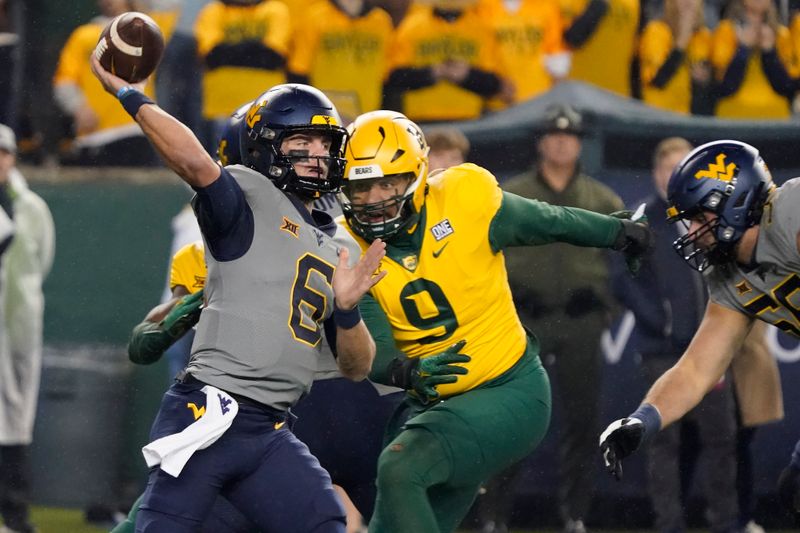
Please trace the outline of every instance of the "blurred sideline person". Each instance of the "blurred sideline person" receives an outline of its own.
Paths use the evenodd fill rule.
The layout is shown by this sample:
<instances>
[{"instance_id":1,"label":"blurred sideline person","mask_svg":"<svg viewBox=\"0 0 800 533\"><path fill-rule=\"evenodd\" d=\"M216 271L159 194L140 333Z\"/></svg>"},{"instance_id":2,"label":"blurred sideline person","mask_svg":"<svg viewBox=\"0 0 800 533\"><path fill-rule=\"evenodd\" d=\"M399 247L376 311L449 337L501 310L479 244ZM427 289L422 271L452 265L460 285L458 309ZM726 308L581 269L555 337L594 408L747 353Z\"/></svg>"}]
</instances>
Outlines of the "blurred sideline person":
<instances>
[{"instance_id":1,"label":"blurred sideline person","mask_svg":"<svg viewBox=\"0 0 800 533\"><path fill-rule=\"evenodd\" d=\"M546 247L513 249L506 252L508 279L520 317L524 325L538 335L544 363L556 384L555 390L560 401L563 428L559 444L559 483L558 492L559 514L566 532L582 533L593 495L596 458L594 454L596 434L600 427L599 414L603 367L600 338L610 322L610 309L613 299L609 290L608 259L604 250L554 244ZM548 109L544 132L536 144L538 159L533 169L502 183L503 191L552 204L606 214L621 210L625 205L614 191L582 171L580 159L584 129L581 115L570 106L556 105ZM485 522L507 523L510 503L505 496L518 473L518 465L497 480L497 486L487 485Z\"/></svg>"},{"instance_id":2,"label":"blurred sideline person","mask_svg":"<svg viewBox=\"0 0 800 533\"><path fill-rule=\"evenodd\" d=\"M0 202L5 224L0 226L2 258L0 262L0 282L2 333L0 344L0 454L0 513L6 525L0 530L6 533L29 533L36 530L29 522L30 491L32 480L32 468L30 454L40 381L42 358L44 299L42 284L52 267L55 247L55 228L51 213L45 202L29 188L23 176L15 166L16 144L14 134L7 126L0 124ZM9 245L10 226L6 214L13 211L14 235Z\"/></svg>"},{"instance_id":3,"label":"blurred sideline person","mask_svg":"<svg viewBox=\"0 0 800 533\"><path fill-rule=\"evenodd\" d=\"M387 429L386 445L379 459L375 513L369 525L370 533L454 532L469 509L482 482L535 450L545 433L550 419L550 386L538 356L538 341L526 333L515 311L505 272L503 249L514 246L528 246L560 241L582 246L600 246L622 250L633 259L648 250L650 235L646 225L573 208L554 206L501 191L493 174L472 164L463 164L429 176L427 142L418 125L396 112L378 111L362 115L350 126L345 179L340 196L346 226L364 251L373 243L386 238L387 254L380 265L389 275L362 298L360 306L378 347L371 378L409 390ZM440 371L449 374L429 388L414 386L422 376L436 376Z\"/></svg>"},{"instance_id":4,"label":"blurred sideline person","mask_svg":"<svg viewBox=\"0 0 800 533\"><path fill-rule=\"evenodd\" d=\"M470 149L470 145L469 141L461 131L454 127L440 126L442 127L433 127L425 130L425 135L430 150L428 156L429 168L433 171L440 169L445 169L465 163Z\"/></svg>"},{"instance_id":5,"label":"blurred sideline person","mask_svg":"<svg viewBox=\"0 0 800 533\"><path fill-rule=\"evenodd\" d=\"M285 427L290 408L310 386L318 364L323 322L333 317L339 368L349 379L360 380L368 374L376 349L356 307L362 294L386 274L376 272L385 247L378 241L359 261L348 253L353 241L338 231L329 216L312 211L311 199L340 187L345 134L333 105L319 90L303 85L279 85L266 92L249 108L242 157L254 170L243 166L221 167L207 154L193 134L141 92L143 84L129 84L105 70L93 56L92 69L109 93L117 95L123 108L136 120L168 165L197 192L193 205L206 243L208 274L205 290L206 306L198 325L191 362L165 395L143 454L152 470L137 518L138 530L175 533L195 530L209 514L213 502L221 492L243 514L261 528L314 530L339 533L345 531L344 514L327 474L303 444Z\"/></svg>"},{"instance_id":6,"label":"blurred sideline person","mask_svg":"<svg viewBox=\"0 0 800 533\"><path fill-rule=\"evenodd\" d=\"M97 4L102 14L73 31L61 51L53 80L55 101L61 109L72 119L75 139L71 152L63 154L62 163L108 166L152 166L158 164L157 157L136 123L103 88L91 71L89 58L93 53L103 29L112 18L127 11L136 10L137 4L128 0L98 0ZM147 94L153 94L148 85Z\"/></svg>"},{"instance_id":7,"label":"blurred sideline person","mask_svg":"<svg viewBox=\"0 0 800 533\"><path fill-rule=\"evenodd\" d=\"M711 294L701 323L688 347L676 364L658 379L635 412L610 424L600 437L600 449L609 471L618 478L622 477L622 461L644 444L650 442L657 432L677 421L700 402L724 374L757 319L772 324L790 334L800 337L800 328L797 321L798 305L793 296L800 287L800 224L796 207L800 201L800 179L791 179L778 188L757 149L745 143L725 140L705 144L695 149L678 165L669 181L667 215L670 222L682 222L688 231L673 244L691 267L703 273ZM800 454L796 451L779 480L779 494L787 507L798 513ZM770 385L769 379L752 384L753 392Z\"/></svg>"},{"instance_id":8,"label":"blurred sideline person","mask_svg":"<svg viewBox=\"0 0 800 533\"><path fill-rule=\"evenodd\" d=\"M753 471L754 464L751 447L759 426L779 421L784 418L783 394L777 362L769 350L766 338L767 323L758 320L753 325L740 350L733 359L731 367L737 410L737 492L739 511L739 525L744 533L764 533L764 528L755 521L754 515L756 499L754 488L757 473Z\"/></svg>"},{"instance_id":9,"label":"blurred sideline person","mask_svg":"<svg viewBox=\"0 0 800 533\"><path fill-rule=\"evenodd\" d=\"M687 347L700 323L706 303L706 288L700 273L684 267L682 259L672 249L672 243L682 235L679 227L669 225L663 215L667 208L667 184L674 169L693 148L685 138L673 137L660 141L653 154L652 175L655 193L647 198L645 212L655 236L655 252L643 261L639 275L635 278L626 275L623 268L613 269L612 284L615 295L624 306L633 312L636 320L636 352L641 355L641 365L645 380L651 385L674 364ZM681 421L668 427L654 436L647 455L647 487L655 517L655 529L661 533L683 533L687 531L684 506L686 495L682 493L682 474L687 468L682 462L682 432L689 427L696 429L698 442L697 472L692 478L700 487L706 503L706 518L711 532L733 532L738 530L736 434L737 430L734 394L729 371L719 381L698 405L686 414Z\"/></svg>"}]
</instances>

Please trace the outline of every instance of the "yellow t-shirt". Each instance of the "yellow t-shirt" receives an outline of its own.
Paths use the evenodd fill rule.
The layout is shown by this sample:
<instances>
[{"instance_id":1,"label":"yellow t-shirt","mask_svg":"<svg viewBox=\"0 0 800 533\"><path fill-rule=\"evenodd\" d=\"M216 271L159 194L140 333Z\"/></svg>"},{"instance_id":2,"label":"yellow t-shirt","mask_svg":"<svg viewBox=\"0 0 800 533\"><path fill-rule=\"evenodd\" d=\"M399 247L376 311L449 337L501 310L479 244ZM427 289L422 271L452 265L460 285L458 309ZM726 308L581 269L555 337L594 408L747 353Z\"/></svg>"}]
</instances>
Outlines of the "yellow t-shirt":
<instances>
[{"instance_id":1,"label":"yellow t-shirt","mask_svg":"<svg viewBox=\"0 0 800 533\"><path fill-rule=\"evenodd\" d=\"M207 269L204 257L204 245L202 241L197 241L186 245L177 251L173 257L170 272L170 278L169 285L171 290L178 286L182 286L186 288L191 295L204 288L207 276Z\"/></svg>"},{"instance_id":2,"label":"yellow t-shirt","mask_svg":"<svg viewBox=\"0 0 800 533\"><path fill-rule=\"evenodd\" d=\"M99 19L88 24L80 26L73 31L61 51L53 82L56 87L62 84L73 84L80 90L89 106L94 112L98 120L97 131L134 124L134 120L128 114L113 95L106 92L99 81L91 71L89 59L94 51L103 29L108 20ZM78 137L93 132L87 131L78 131ZM149 86L146 92L152 97L152 88Z\"/></svg>"},{"instance_id":3,"label":"yellow t-shirt","mask_svg":"<svg viewBox=\"0 0 800 533\"><path fill-rule=\"evenodd\" d=\"M352 119L365 112L381 108L383 83L388 64L388 50L393 32L391 17L383 9L374 8L362 17L352 19L329 2L323 1L308 9L306 18L300 23L294 49L289 60L289 68L291 72L308 76L311 85L323 91L333 102L342 116Z\"/></svg>"},{"instance_id":4,"label":"yellow t-shirt","mask_svg":"<svg viewBox=\"0 0 800 533\"><path fill-rule=\"evenodd\" d=\"M687 114L691 111L692 90L691 65L710 60L711 34L707 28L702 28L694 33L686 49L684 59L671 80L662 88L653 87L650 83L669 56L674 46L674 38L668 25L663 20L654 20L647 24L642 34L640 42L640 55L642 98L645 103L661 109Z\"/></svg>"},{"instance_id":5,"label":"yellow t-shirt","mask_svg":"<svg viewBox=\"0 0 800 533\"><path fill-rule=\"evenodd\" d=\"M195 25L198 53L202 58L209 54L219 44L236 44L248 40L257 40L283 56L288 53L291 29L290 25L289 10L286 5L276 0L268 0L259 4L248 6L227 5L216 1L205 6L198 15ZM211 70L206 70L203 76L203 116L208 119L226 118L243 103L254 99L272 86L286 82L284 69L267 70L258 68L231 66L222 66Z\"/></svg>"},{"instance_id":6,"label":"yellow t-shirt","mask_svg":"<svg viewBox=\"0 0 800 533\"><path fill-rule=\"evenodd\" d=\"M432 8L421 6L408 14L396 31L394 44L391 50L390 69L427 67L449 60L461 60L485 71L502 75L503 69L498 66L500 56L497 47L493 31L474 9L468 9L455 21L450 23L439 17L434 16ZM403 112L413 121L432 121L476 119L484 109L484 98L448 81L440 81L431 86L405 92L403 99Z\"/></svg>"},{"instance_id":7,"label":"yellow t-shirt","mask_svg":"<svg viewBox=\"0 0 800 533\"><path fill-rule=\"evenodd\" d=\"M631 65L635 51L640 12L639 0L608 0L609 8L594 32L581 47L573 51L572 62L569 78L590 83L602 88L627 96L631 95L630 81L631 77ZM559 0L566 29L570 26L575 18L583 12L589 4L589 0Z\"/></svg>"},{"instance_id":8,"label":"yellow t-shirt","mask_svg":"<svg viewBox=\"0 0 800 533\"><path fill-rule=\"evenodd\" d=\"M790 117L790 105L788 99L774 91L763 71L760 52L754 50L749 56L744 78L739 89L734 94L718 99L715 115L721 118L744 119L781 119ZM720 22L713 35L712 64L718 81L722 79L737 50L738 42L734 22L728 18ZM779 57L790 72L794 63L791 39L788 28L780 25L776 37L776 47Z\"/></svg>"},{"instance_id":9,"label":"yellow t-shirt","mask_svg":"<svg viewBox=\"0 0 800 533\"><path fill-rule=\"evenodd\" d=\"M550 89L553 84L553 78L546 68L544 60L546 55L564 52L566 48L562 38L563 28L560 11L556 2L544 2L540 0L523 0L518 11L512 12L506 9L503 0L482 0L477 9L481 17L488 22L494 31L501 56L502 55L508 77L516 87L515 102L522 102ZM492 101L489 107L496 108L503 107L499 102Z\"/></svg>"},{"instance_id":10,"label":"yellow t-shirt","mask_svg":"<svg viewBox=\"0 0 800 533\"><path fill-rule=\"evenodd\" d=\"M388 317L397 347L410 357L426 357L443 351L460 340L467 340L462 352L470 355L471 361L465 364L470 373L459 377L457 383L441 385L436 388L442 396L457 394L474 388L502 374L517 362L525 350L527 338L514 306L507 279L503 253L494 253L489 242L489 226L501 205L502 193L494 177L488 171L471 164L464 164L447 170L431 178L424 206L424 225L417 230L424 232L419 253L392 260L388 255L382 260L380 268L388 271L388 275L370 291ZM369 246L366 242L354 235L363 250Z\"/></svg>"}]
</instances>

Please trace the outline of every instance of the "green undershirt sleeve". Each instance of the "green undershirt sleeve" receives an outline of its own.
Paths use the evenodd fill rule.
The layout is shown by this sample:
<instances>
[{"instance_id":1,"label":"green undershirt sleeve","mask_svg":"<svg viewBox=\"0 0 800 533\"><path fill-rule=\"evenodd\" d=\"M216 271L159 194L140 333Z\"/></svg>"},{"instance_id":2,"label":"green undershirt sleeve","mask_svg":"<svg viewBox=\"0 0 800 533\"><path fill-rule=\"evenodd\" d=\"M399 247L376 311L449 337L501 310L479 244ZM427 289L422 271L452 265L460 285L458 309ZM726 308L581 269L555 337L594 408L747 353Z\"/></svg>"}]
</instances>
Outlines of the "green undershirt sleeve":
<instances>
[{"instance_id":1,"label":"green undershirt sleeve","mask_svg":"<svg viewBox=\"0 0 800 533\"><path fill-rule=\"evenodd\" d=\"M538 245L556 242L562 242L585 247L611 247L615 242L622 228L622 221L613 217L578 208L558 206L521 197L512 193L504 191L501 205L490 224L489 239L493 250L497 252L507 247Z\"/></svg>"},{"instance_id":2,"label":"green undershirt sleeve","mask_svg":"<svg viewBox=\"0 0 800 533\"><path fill-rule=\"evenodd\" d=\"M402 356L402 352L397 349L392 333L392 329L387 316L378 303L371 295L367 293L358 304L362 317L376 344L376 354L369 378L375 382L387 385L392 385L390 377L390 369L392 361L397 357Z\"/></svg>"}]
</instances>

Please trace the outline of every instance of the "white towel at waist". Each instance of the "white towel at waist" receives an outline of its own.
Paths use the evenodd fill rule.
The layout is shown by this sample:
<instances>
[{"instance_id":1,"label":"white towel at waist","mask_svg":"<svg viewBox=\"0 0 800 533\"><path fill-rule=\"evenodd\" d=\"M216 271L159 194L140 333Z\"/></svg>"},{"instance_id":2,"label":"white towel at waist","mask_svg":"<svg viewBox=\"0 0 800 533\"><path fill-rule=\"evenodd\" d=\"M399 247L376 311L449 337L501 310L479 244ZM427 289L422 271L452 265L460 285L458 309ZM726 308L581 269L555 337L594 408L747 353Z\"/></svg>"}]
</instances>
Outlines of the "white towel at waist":
<instances>
[{"instance_id":1,"label":"white towel at waist","mask_svg":"<svg viewBox=\"0 0 800 533\"><path fill-rule=\"evenodd\" d=\"M238 412L238 403L227 393L209 385L205 385L201 390L206 393L206 406L205 413L198 420L186 427L183 431L157 439L141 449L149 468L160 464L161 469L174 477L178 477L183 468L195 451L209 447L229 428Z\"/></svg>"}]
</instances>

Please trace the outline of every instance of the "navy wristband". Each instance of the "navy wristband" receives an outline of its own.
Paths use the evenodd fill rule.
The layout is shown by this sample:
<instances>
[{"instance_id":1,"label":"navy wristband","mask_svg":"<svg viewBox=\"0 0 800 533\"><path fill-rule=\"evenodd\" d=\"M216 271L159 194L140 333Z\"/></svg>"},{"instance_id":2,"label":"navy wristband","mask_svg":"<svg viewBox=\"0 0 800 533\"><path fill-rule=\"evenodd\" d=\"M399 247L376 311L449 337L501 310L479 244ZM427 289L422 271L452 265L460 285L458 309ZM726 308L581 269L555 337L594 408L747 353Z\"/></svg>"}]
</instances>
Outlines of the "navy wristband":
<instances>
[{"instance_id":1,"label":"navy wristband","mask_svg":"<svg viewBox=\"0 0 800 533\"><path fill-rule=\"evenodd\" d=\"M333 316L337 326L343 329L352 329L361 322L361 317L359 307L356 305L353 309L347 310L343 310L339 308L334 304L334 309Z\"/></svg>"},{"instance_id":2,"label":"navy wristband","mask_svg":"<svg viewBox=\"0 0 800 533\"><path fill-rule=\"evenodd\" d=\"M644 403L633 413L628 418L635 418L642 421L644 429L643 441L647 441L661 429L661 416L657 409L652 405L648 403Z\"/></svg>"},{"instance_id":3,"label":"navy wristband","mask_svg":"<svg viewBox=\"0 0 800 533\"><path fill-rule=\"evenodd\" d=\"M117 97L128 114L135 119L135 117L142 105L149 104L154 104L155 102L144 94L130 86L123 86L117 93Z\"/></svg>"}]
</instances>

